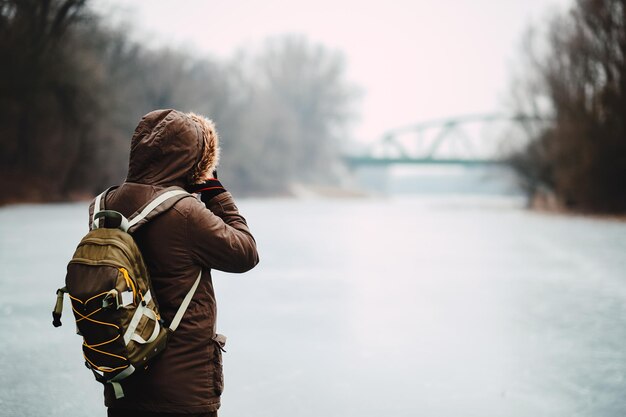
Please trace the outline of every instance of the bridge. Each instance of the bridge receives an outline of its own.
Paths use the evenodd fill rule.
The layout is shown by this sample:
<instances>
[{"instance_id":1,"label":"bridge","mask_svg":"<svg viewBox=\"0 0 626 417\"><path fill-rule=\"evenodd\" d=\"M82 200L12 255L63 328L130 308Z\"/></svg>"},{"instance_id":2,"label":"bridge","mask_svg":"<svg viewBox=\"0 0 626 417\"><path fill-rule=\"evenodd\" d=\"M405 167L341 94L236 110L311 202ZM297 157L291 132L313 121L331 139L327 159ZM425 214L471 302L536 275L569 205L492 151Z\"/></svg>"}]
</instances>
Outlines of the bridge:
<instances>
[{"instance_id":1,"label":"bridge","mask_svg":"<svg viewBox=\"0 0 626 417\"><path fill-rule=\"evenodd\" d=\"M501 154L502 142L505 136L510 136L512 130L531 129L550 120L541 117L518 114L511 115L492 113L461 116L428 121L388 131L382 138L359 152L346 152L343 156L344 161L351 167L366 166L383 166L405 164L462 165L466 166L481 165L497 165L503 163ZM490 133L484 132L491 129Z\"/></svg>"}]
</instances>

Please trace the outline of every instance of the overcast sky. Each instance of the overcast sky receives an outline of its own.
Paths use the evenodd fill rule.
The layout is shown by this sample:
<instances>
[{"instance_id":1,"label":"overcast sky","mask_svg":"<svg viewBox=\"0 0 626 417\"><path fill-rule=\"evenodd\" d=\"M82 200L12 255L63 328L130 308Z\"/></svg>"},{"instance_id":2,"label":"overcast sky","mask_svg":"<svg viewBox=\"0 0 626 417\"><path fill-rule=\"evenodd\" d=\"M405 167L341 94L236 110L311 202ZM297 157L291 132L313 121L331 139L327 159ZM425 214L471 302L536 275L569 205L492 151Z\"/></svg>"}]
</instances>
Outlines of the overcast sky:
<instances>
[{"instance_id":1,"label":"overcast sky","mask_svg":"<svg viewBox=\"0 0 626 417\"><path fill-rule=\"evenodd\" d=\"M383 1L349 0L282 1L278 0L178 0L97 0L97 6L108 14L133 22L136 27L136 35L156 43L193 48L202 52L227 58L239 47L258 44L266 37L289 33L304 34L312 41L343 52L347 62L347 79L361 87L363 93L357 110L361 116L354 124L353 133L356 139L374 140L387 130L422 121L450 116L503 111L511 73L520 50L520 39L529 23L542 24L551 13L568 8L572 0L391 0Z\"/></svg>"}]
</instances>

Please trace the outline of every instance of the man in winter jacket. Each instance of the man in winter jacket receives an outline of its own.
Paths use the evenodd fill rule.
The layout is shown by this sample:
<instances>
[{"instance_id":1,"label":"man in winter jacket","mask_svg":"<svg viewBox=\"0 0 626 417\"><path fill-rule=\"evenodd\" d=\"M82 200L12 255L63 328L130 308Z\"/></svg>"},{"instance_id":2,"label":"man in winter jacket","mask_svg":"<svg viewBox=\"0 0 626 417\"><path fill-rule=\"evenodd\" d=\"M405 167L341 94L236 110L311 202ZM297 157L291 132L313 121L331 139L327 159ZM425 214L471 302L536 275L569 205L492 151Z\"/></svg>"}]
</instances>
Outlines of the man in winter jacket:
<instances>
[{"instance_id":1,"label":"man in winter jacket","mask_svg":"<svg viewBox=\"0 0 626 417\"><path fill-rule=\"evenodd\" d=\"M200 194L200 199L184 198L139 230L134 236L146 262L164 321L169 323L197 277L199 265L203 270L202 280L178 328L169 341L166 350L144 371L124 380L124 398L116 399L110 384L105 385L105 401L109 416L216 416L223 388L222 357L223 338L215 334L216 304L210 269L239 273L251 270L258 262L256 245L244 218L240 215L231 195L213 175L219 156L218 137L212 122L192 113L186 114L173 110L156 110L144 116L137 127L132 139L127 180L107 195L106 207L129 216L165 187L178 186Z\"/></svg>"}]
</instances>

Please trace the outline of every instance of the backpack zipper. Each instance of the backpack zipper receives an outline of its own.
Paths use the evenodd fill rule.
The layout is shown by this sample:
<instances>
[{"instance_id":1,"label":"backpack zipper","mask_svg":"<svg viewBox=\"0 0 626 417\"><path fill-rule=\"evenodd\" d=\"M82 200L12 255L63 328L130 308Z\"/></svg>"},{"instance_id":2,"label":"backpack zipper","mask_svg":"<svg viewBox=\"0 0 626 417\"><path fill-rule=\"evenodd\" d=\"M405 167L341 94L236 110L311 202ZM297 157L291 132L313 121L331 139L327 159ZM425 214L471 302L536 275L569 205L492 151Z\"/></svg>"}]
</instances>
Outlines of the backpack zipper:
<instances>
[{"instance_id":1,"label":"backpack zipper","mask_svg":"<svg viewBox=\"0 0 626 417\"><path fill-rule=\"evenodd\" d=\"M142 301L143 299L143 294L142 294L140 289L135 284L134 280L130 276L126 268L121 267L117 269L122 273L127 285L127 287L131 289L133 294L133 302L137 304L138 304L138 300L137 296L138 292Z\"/></svg>"}]
</instances>

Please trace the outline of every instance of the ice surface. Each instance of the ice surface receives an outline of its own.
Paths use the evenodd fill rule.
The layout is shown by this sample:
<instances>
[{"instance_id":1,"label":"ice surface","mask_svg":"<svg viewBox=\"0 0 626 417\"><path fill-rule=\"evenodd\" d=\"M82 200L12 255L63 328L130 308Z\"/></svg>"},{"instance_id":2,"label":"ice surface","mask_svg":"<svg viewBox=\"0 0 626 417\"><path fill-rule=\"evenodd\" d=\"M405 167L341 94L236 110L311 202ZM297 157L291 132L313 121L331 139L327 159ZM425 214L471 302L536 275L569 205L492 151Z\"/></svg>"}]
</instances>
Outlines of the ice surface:
<instances>
[{"instance_id":1,"label":"ice surface","mask_svg":"<svg viewBox=\"0 0 626 417\"><path fill-rule=\"evenodd\" d=\"M226 385L220 417L346 417L351 416L518 417L626 416L626 223L537 214L521 210L515 200L487 198L439 198L425 197L349 200L242 200L237 202L257 238L262 263L245 276L214 272L219 308L219 329L229 337L225 360ZM67 300L63 327L56 329L50 324L56 289L63 285L65 268L80 237L86 232L86 204L31 205L0 208L0 416L105 416L100 386L83 364L79 338L75 333Z\"/></svg>"}]
</instances>

